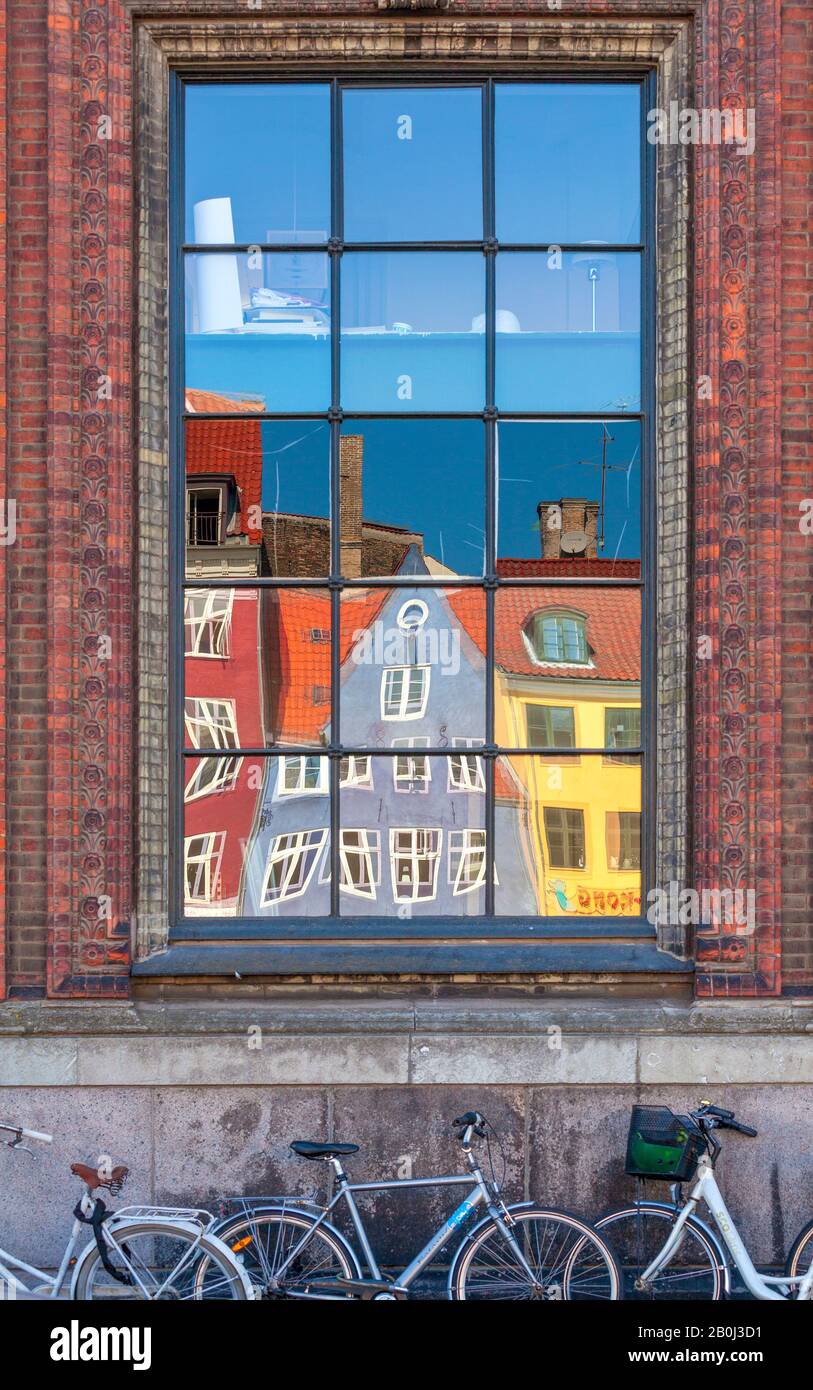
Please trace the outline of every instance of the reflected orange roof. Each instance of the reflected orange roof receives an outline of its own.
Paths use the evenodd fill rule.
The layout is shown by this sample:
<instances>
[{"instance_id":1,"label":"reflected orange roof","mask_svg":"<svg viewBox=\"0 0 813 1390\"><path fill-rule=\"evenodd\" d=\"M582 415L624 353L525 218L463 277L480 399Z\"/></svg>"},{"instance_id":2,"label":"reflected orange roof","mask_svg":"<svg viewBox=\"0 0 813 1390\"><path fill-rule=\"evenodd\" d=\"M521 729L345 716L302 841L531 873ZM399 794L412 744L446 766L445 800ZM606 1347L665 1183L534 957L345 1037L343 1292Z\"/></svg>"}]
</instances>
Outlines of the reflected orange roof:
<instances>
[{"instance_id":1,"label":"reflected orange roof","mask_svg":"<svg viewBox=\"0 0 813 1390\"><path fill-rule=\"evenodd\" d=\"M577 577L640 578L640 559L585 558L581 557L550 559L517 559L505 557L496 561L496 574L505 578L546 578L558 576L571 578Z\"/></svg>"},{"instance_id":2,"label":"reflected orange roof","mask_svg":"<svg viewBox=\"0 0 813 1390\"><path fill-rule=\"evenodd\" d=\"M555 587L536 585L498 588L495 598L495 661L506 672L560 681L566 679L640 681L641 623L640 590L619 587ZM562 663L538 663L532 658L522 632L533 614L544 608L564 609L584 615L591 662L590 666ZM473 600L476 590L459 590L448 593L449 604L481 651L485 651L485 617Z\"/></svg>"},{"instance_id":3,"label":"reflected orange roof","mask_svg":"<svg viewBox=\"0 0 813 1390\"><path fill-rule=\"evenodd\" d=\"M237 395L224 395L211 391L193 388L187 388L185 392L185 408L188 413L233 414L251 414L262 413L264 409L264 401L258 397L241 397Z\"/></svg>"},{"instance_id":4,"label":"reflected orange roof","mask_svg":"<svg viewBox=\"0 0 813 1390\"><path fill-rule=\"evenodd\" d=\"M239 530L254 544L259 544L262 538L261 521L263 455L262 450L262 426L260 420L237 418L223 420L203 419L186 421L186 476L206 474L230 475L234 478L240 499ZM250 517L260 524L250 525Z\"/></svg>"},{"instance_id":5,"label":"reflected orange roof","mask_svg":"<svg viewBox=\"0 0 813 1390\"><path fill-rule=\"evenodd\" d=\"M318 744L331 715L331 613L330 594L325 590L285 588L267 591L267 628L274 667L270 678L272 702L271 723L278 740L290 743ZM340 663L344 664L354 644L354 633L370 626L388 595L389 590L382 589L360 589L343 595L341 607Z\"/></svg>"}]
</instances>

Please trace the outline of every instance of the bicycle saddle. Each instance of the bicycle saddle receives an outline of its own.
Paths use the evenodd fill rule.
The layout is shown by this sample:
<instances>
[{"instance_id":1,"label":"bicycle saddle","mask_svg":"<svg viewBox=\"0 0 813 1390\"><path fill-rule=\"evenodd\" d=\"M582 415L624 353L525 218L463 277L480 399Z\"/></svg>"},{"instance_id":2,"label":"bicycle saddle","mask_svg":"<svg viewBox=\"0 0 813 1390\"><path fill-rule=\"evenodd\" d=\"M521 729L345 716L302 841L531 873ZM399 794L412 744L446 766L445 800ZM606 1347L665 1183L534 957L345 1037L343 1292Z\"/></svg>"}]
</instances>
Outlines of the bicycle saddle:
<instances>
[{"instance_id":1,"label":"bicycle saddle","mask_svg":"<svg viewBox=\"0 0 813 1390\"><path fill-rule=\"evenodd\" d=\"M359 1146L352 1143L318 1143L307 1141L294 1141L289 1146L291 1150L299 1156L308 1159L314 1159L348 1155L358 1152Z\"/></svg>"},{"instance_id":2,"label":"bicycle saddle","mask_svg":"<svg viewBox=\"0 0 813 1390\"><path fill-rule=\"evenodd\" d=\"M101 1177L97 1169L83 1163L75 1163L71 1165L71 1174L78 1177L91 1189L120 1187L128 1175L129 1169L123 1165L115 1166L107 1177Z\"/></svg>"}]
</instances>

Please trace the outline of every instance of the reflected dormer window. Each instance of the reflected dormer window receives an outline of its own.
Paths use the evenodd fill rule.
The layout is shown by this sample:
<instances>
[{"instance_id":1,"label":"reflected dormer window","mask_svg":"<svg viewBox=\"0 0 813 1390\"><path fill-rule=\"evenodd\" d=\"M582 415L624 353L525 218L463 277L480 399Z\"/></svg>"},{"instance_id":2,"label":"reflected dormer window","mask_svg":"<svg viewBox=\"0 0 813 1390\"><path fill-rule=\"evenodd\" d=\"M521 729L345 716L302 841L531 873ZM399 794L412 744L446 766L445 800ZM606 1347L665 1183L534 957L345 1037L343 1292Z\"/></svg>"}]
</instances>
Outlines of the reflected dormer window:
<instances>
[{"instance_id":1,"label":"reflected dormer window","mask_svg":"<svg viewBox=\"0 0 813 1390\"><path fill-rule=\"evenodd\" d=\"M586 620L583 615L563 612L539 612L531 618L525 630L525 636L530 645L534 659L539 663L556 662L575 664L588 664L590 655L586 634Z\"/></svg>"}]
</instances>

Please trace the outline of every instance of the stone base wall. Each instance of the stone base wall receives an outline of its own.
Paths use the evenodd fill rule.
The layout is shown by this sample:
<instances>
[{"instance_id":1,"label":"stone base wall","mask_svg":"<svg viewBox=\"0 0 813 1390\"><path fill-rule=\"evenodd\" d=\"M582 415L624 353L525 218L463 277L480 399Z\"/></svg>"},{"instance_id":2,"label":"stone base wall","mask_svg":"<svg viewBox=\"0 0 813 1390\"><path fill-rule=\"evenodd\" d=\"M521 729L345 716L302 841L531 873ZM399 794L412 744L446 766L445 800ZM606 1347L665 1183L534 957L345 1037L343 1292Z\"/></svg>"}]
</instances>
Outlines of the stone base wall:
<instances>
[{"instance_id":1,"label":"stone base wall","mask_svg":"<svg viewBox=\"0 0 813 1390\"><path fill-rule=\"evenodd\" d=\"M478 1108L498 1129L506 1157L506 1200L534 1199L594 1216L634 1195L634 1183L623 1174L627 1129L632 1103L663 1103L682 1113L706 1099L727 1106L760 1131L757 1139L724 1134L719 1173L727 1201L759 1265L780 1265L801 1225L813 1216L813 1012L805 1007L742 1011L743 1006L677 1009L657 1005L573 1010L561 1006L459 1006L403 1001L368 1009L302 1004L218 1015L215 1005L199 1013L84 1005L72 1021L40 1010L36 1024L24 1009L0 1015L0 1116L54 1134L53 1148L38 1147L36 1161L0 1148L0 1243L28 1258L55 1264L67 1233L79 1186L68 1170L77 1159L96 1164L104 1154L130 1165L131 1177L120 1202L212 1203L222 1195L321 1192L327 1170L289 1154L293 1138L352 1140L361 1146L347 1168L356 1180L456 1172L460 1159L450 1122L467 1108ZM413 1255L453 1202L448 1193L409 1192L369 1197L364 1205L381 1259L393 1266ZM649 1195L666 1195L665 1184L648 1184Z\"/></svg>"}]
</instances>

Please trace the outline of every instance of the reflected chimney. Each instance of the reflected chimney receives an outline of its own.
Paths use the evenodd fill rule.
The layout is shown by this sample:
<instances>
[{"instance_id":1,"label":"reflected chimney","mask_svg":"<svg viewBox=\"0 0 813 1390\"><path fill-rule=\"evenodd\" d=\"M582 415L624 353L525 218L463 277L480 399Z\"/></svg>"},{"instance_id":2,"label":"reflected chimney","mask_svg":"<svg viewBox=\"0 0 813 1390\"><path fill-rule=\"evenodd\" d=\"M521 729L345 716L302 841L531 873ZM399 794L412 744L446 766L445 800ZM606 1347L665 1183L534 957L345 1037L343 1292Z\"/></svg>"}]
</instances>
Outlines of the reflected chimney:
<instances>
[{"instance_id":1,"label":"reflected chimney","mask_svg":"<svg viewBox=\"0 0 813 1390\"><path fill-rule=\"evenodd\" d=\"M339 511L341 573L349 578L360 578L362 571L362 499L363 435L344 435L340 441L340 504Z\"/></svg>"},{"instance_id":2,"label":"reflected chimney","mask_svg":"<svg viewBox=\"0 0 813 1390\"><path fill-rule=\"evenodd\" d=\"M537 506L541 544L542 558L551 560L582 559L592 559L597 557L597 543L599 503L582 498L563 498L558 501L541 501Z\"/></svg>"}]
</instances>

